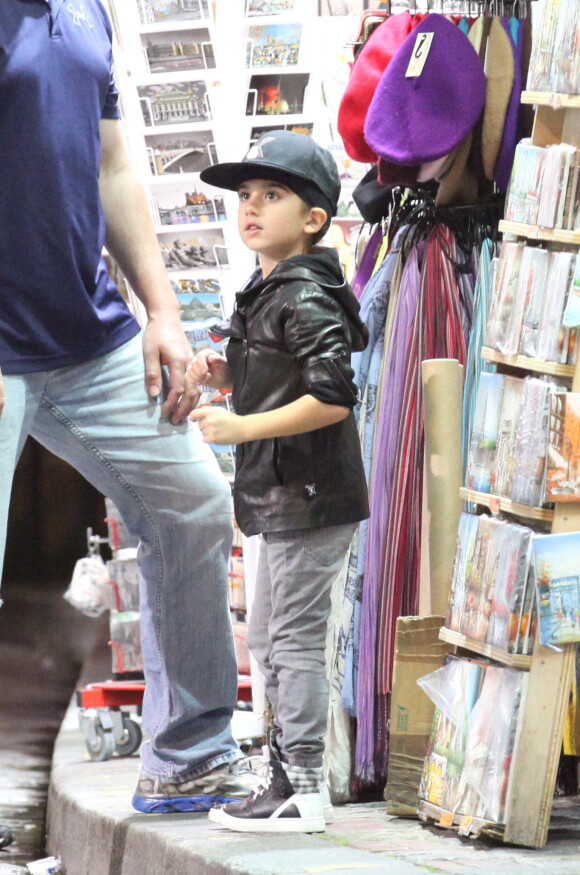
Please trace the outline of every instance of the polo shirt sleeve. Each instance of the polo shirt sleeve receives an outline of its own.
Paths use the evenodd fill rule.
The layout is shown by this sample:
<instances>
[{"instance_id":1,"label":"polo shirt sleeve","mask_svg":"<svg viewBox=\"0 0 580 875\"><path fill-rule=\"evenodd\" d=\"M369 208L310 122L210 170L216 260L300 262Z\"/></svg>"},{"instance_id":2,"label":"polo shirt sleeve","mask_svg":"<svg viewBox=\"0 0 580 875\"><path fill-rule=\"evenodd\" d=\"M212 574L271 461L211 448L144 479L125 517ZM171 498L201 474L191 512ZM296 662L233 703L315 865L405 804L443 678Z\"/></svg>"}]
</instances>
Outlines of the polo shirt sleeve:
<instances>
[{"instance_id":1,"label":"polo shirt sleeve","mask_svg":"<svg viewBox=\"0 0 580 875\"><path fill-rule=\"evenodd\" d=\"M101 114L102 119L119 119L121 115L119 105L119 94L116 82L113 64L111 63L109 86Z\"/></svg>"}]
</instances>

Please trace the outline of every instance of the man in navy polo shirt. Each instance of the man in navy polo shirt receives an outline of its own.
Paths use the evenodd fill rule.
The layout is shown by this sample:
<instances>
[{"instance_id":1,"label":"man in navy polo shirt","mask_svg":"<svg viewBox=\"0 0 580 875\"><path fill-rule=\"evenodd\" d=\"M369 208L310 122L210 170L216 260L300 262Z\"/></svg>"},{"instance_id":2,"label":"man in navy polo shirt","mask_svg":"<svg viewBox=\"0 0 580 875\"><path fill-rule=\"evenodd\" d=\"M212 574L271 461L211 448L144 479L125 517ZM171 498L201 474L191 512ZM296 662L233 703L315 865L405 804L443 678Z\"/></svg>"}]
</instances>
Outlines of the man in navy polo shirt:
<instances>
[{"instance_id":1,"label":"man in navy polo shirt","mask_svg":"<svg viewBox=\"0 0 580 875\"><path fill-rule=\"evenodd\" d=\"M118 98L112 74L111 26L101 0L0 0L0 366L3 377L0 420L0 566L4 551L12 474L28 433L71 464L116 504L130 530L140 538L142 644L146 679L143 719L149 739L142 747L141 777L132 803L141 811L206 810L216 801L244 796L256 785L255 775L238 762L242 755L232 736L230 722L237 695L237 673L227 599L227 563L231 538L231 497L213 456L187 419L198 397L183 375L192 354L181 327L177 302L171 290L149 215L146 196L131 166L119 117ZM148 322L143 335L107 272L100 253L105 242L146 309Z\"/></svg>"}]
</instances>

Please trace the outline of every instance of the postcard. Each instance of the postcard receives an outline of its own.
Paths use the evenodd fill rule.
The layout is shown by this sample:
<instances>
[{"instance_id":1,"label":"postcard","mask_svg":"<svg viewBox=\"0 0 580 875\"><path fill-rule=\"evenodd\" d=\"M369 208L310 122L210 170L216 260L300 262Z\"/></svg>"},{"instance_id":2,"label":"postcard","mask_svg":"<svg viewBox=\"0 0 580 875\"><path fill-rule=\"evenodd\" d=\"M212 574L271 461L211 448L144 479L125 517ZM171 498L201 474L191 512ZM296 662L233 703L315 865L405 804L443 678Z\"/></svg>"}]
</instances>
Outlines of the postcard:
<instances>
[{"instance_id":1,"label":"postcard","mask_svg":"<svg viewBox=\"0 0 580 875\"><path fill-rule=\"evenodd\" d=\"M228 265L227 253L223 234L220 229L212 232L198 231L178 232L176 229L175 233L158 238L163 259L168 271L184 271L190 269L224 266Z\"/></svg>"},{"instance_id":2,"label":"postcard","mask_svg":"<svg viewBox=\"0 0 580 875\"><path fill-rule=\"evenodd\" d=\"M208 19L208 0L138 0L139 12L142 24L158 24L173 21Z\"/></svg>"},{"instance_id":3,"label":"postcard","mask_svg":"<svg viewBox=\"0 0 580 875\"><path fill-rule=\"evenodd\" d=\"M202 80L173 83L162 83L138 87L137 90L145 125L149 127L209 121L211 116L206 84Z\"/></svg>"},{"instance_id":4,"label":"postcard","mask_svg":"<svg viewBox=\"0 0 580 875\"><path fill-rule=\"evenodd\" d=\"M287 14L292 12L294 8L294 0L246 0L246 15L251 16L271 15L282 14Z\"/></svg>"},{"instance_id":5,"label":"postcard","mask_svg":"<svg viewBox=\"0 0 580 875\"><path fill-rule=\"evenodd\" d=\"M146 131L145 136L146 147L152 174L157 176L178 175L185 173L197 173L218 161L213 132L209 129L200 131L189 131L182 133L151 134Z\"/></svg>"},{"instance_id":6,"label":"postcard","mask_svg":"<svg viewBox=\"0 0 580 875\"><path fill-rule=\"evenodd\" d=\"M212 324L223 319L221 303L219 294L204 292L199 293L187 292L178 292L177 297L180 308L180 318L185 322L206 322L211 319Z\"/></svg>"},{"instance_id":7,"label":"postcard","mask_svg":"<svg viewBox=\"0 0 580 875\"><path fill-rule=\"evenodd\" d=\"M154 74L168 72L166 73L215 68L215 59L209 31L206 27L195 30L184 30L143 34L141 38L148 62L150 72Z\"/></svg>"},{"instance_id":8,"label":"postcard","mask_svg":"<svg viewBox=\"0 0 580 875\"><path fill-rule=\"evenodd\" d=\"M302 28L301 24L269 24L249 27L246 40L247 46L246 67L272 67L297 65L299 60L301 32Z\"/></svg>"},{"instance_id":9,"label":"postcard","mask_svg":"<svg viewBox=\"0 0 580 875\"><path fill-rule=\"evenodd\" d=\"M287 73L289 74L256 74L251 77L248 92L246 111L246 115L278 115L303 113L305 94L309 79L309 74Z\"/></svg>"},{"instance_id":10,"label":"postcard","mask_svg":"<svg viewBox=\"0 0 580 875\"><path fill-rule=\"evenodd\" d=\"M204 224L225 221L227 217L223 197L219 195L212 197L198 186L191 183L184 185L177 184L156 187L153 192L153 208L155 223L159 225L166 225L175 226L187 224Z\"/></svg>"}]
</instances>

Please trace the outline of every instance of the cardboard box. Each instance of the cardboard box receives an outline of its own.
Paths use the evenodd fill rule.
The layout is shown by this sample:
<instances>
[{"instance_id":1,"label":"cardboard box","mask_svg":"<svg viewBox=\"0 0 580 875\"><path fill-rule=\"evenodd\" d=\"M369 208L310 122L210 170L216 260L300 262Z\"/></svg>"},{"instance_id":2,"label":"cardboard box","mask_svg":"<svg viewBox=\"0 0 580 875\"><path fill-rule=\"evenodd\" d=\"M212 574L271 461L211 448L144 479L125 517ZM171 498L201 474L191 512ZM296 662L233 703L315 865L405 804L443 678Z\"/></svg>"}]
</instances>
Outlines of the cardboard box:
<instances>
[{"instance_id":1,"label":"cardboard box","mask_svg":"<svg viewBox=\"0 0 580 875\"><path fill-rule=\"evenodd\" d=\"M418 790L435 707L433 703L417 684L417 679L441 667L452 646L438 639L439 631L445 622L442 616L402 617L397 619L389 733L388 778L384 794L387 805L387 813L400 816L417 816Z\"/></svg>"}]
</instances>

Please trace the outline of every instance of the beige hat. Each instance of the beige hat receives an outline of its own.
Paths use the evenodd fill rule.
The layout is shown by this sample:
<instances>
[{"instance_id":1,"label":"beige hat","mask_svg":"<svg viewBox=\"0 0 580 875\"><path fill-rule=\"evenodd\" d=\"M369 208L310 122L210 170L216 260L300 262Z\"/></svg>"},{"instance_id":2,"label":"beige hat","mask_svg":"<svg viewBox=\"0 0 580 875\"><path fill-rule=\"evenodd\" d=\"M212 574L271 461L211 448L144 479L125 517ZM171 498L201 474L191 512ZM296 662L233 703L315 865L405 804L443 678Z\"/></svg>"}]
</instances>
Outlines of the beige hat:
<instances>
[{"instance_id":1,"label":"beige hat","mask_svg":"<svg viewBox=\"0 0 580 875\"><path fill-rule=\"evenodd\" d=\"M440 205L447 205L471 203L477 200L478 190L478 183L476 174L468 167L468 160L472 147L474 136L473 130L447 157L445 162L436 175L436 179L440 183L436 197L436 203ZM468 34L468 39L483 61L489 28L489 18L482 15L477 18L470 28ZM474 131L479 131L482 123L478 123Z\"/></svg>"},{"instance_id":2,"label":"beige hat","mask_svg":"<svg viewBox=\"0 0 580 875\"><path fill-rule=\"evenodd\" d=\"M515 64L511 42L499 16L495 16L492 21L487 46L485 61L485 71L487 79L487 90L483 118L481 150L485 176L492 181L494 177L494 168L503 138L506 116L514 81Z\"/></svg>"}]
</instances>

